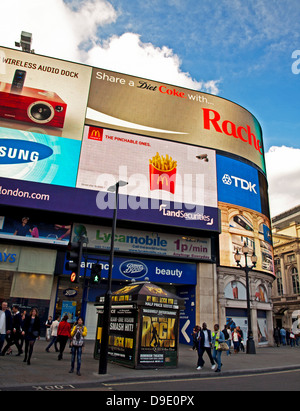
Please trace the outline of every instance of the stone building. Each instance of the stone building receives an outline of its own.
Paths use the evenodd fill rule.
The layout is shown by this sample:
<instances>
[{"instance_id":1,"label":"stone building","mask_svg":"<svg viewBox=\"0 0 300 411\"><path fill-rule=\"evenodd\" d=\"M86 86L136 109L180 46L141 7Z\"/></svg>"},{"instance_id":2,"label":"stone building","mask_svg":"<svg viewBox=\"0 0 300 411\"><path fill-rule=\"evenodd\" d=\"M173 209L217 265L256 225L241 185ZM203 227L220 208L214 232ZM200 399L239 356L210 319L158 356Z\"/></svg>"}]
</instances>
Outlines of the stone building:
<instances>
[{"instance_id":1,"label":"stone building","mask_svg":"<svg viewBox=\"0 0 300 411\"><path fill-rule=\"evenodd\" d=\"M295 328L295 330L299 327L300 311L300 283L299 279L300 261L300 205L297 206L277 216L272 219L273 227L273 234L274 256L276 280L273 285L272 296L273 304L274 326L278 326L290 329Z\"/></svg>"}]
</instances>

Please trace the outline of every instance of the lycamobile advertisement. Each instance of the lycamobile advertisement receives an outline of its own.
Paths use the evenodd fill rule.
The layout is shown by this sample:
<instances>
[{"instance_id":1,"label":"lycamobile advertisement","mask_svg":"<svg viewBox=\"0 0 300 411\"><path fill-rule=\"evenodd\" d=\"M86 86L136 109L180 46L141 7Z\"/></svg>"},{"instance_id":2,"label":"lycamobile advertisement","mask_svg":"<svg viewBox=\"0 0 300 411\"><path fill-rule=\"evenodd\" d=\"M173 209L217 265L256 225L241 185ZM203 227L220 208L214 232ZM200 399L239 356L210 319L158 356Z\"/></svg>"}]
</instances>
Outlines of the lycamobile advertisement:
<instances>
[{"instance_id":1,"label":"lycamobile advertisement","mask_svg":"<svg viewBox=\"0 0 300 411\"><path fill-rule=\"evenodd\" d=\"M185 258L193 258L203 260L211 260L211 240L207 238L194 237L152 232L144 232L117 228L115 239L115 250L139 254L149 254ZM90 225L73 224L73 230L72 239L76 241L81 235L87 236L89 247L101 250L110 250L111 242L111 228L107 227L98 227Z\"/></svg>"}]
</instances>

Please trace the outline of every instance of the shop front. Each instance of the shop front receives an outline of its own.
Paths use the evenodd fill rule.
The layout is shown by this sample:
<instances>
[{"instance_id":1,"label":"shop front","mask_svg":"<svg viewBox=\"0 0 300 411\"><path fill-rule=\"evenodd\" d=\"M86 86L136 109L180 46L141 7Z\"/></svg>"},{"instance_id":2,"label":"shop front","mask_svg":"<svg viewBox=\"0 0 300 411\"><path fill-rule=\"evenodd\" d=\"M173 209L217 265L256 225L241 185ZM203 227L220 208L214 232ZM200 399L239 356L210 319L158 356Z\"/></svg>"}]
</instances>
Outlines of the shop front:
<instances>
[{"instance_id":1,"label":"shop front","mask_svg":"<svg viewBox=\"0 0 300 411\"><path fill-rule=\"evenodd\" d=\"M229 325L232 330L239 326L243 333L244 343L246 344L248 332L247 302L245 277L237 270L223 267L219 269L218 281L219 293L220 321L222 321L222 325ZM253 335L256 343L260 346L269 345L273 345L272 307L270 298L271 294L271 282L270 277L262 273L256 272L250 278L250 304Z\"/></svg>"},{"instance_id":2,"label":"shop front","mask_svg":"<svg viewBox=\"0 0 300 411\"><path fill-rule=\"evenodd\" d=\"M54 273L56 261L56 250L45 249L1 244L0 249L0 300L8 302L9 307L15 304L19 305L20 309L29 313L32 307L38 308L42 327L42 336L45 321L47 320L53 284Z\"/></svg>"},{"instance_id":3,"label":"shop front","mask_svg":"<svg viewBox=\"0 0 300 411\"><path fill-rule=\"evenodd\" d=\"M184 307L180 312L180 324L179 343L191 344L191 337L196 318L196 304L195 289L197 281L197 263L192 263L154 259L119 257L114 258L114 263L112 275L112 291L115 291L123 285L129 284L134 281L149 281L155 284L161 285L167 291L177 295L186 302ZM71 322L73 322L73 317L80 315L84 317L88 332L87 339L95 339L97 320L97 311L94 305L104 295L106 291L109 266L107 255L100 255L90 254L82 261L81 270L81 275L79 284L71 284L69 272L64 269L63 275L59 276L56 298L56 312L63 315L64 307L69 307L68 314ZM100 283L96 285L90 283L91 269L94 262L98 262L102 267Z\"/></svg>"}]
</instances>

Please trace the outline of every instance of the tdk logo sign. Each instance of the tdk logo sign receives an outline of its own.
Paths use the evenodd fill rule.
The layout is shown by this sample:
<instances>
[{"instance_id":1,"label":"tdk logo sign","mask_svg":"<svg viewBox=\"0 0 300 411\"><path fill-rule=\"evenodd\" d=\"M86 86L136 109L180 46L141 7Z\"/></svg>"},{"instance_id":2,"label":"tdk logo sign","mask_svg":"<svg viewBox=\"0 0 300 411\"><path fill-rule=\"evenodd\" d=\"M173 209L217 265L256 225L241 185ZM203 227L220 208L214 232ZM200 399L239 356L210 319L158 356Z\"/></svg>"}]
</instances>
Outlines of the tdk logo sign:
<instances>
[{"instance_id":1,"label":"tdk logo sign","mask_svg":"<svg viewBox=\"0 0 300 411\"><path fill-rule=\"evenodd\" d=\"M53 154L53 150L49 147L43 144L38 143L24 140L10 139L0 139L0 164L19 164L23 163L36 162L44 159L51 156Z\"/></svg>"},{"instance_id":2,"label":"tdk logo sign","mask_svg":"<svg viewBox=\"0 0 300 411\"><path fill-rule=\"evenodd\" d=\"M256 184L254 184L244 179L238 177L227 175L229 174L224 174L222 181L225 185L230 185L230 187L233 183L235 187L240 188L244 190L252 192L256 194L257 194L256 188Z\"/></svg>"}]
</instances>

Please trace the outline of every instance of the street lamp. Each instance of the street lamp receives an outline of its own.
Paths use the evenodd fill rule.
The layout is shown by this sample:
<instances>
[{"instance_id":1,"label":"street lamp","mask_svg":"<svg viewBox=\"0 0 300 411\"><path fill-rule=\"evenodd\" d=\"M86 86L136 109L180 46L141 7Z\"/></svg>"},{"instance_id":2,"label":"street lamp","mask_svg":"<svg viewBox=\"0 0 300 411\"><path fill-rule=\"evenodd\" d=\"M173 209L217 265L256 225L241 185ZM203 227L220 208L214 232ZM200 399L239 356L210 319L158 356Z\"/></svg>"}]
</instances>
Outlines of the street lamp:
<instances>
[{"instance_id":1,"label":"street lamp","mask_svg":"<svg viewBox=\"0 0 300 411\"><path fill-rule=\"evenodd\" d=\"M105 296L104 304L103 323L102 329L101 344L99 364L99 374L106 374L107 370L108 353L109 337L109 333L111 314L111 299L112 293L111 289L112 279L112 274L114 254L114 242L116 226L117 216L118 203L119 197L118 195L119 191L119 187L122 187L128 184L127 182L123 181L119 181L114 185L109 187L107 191L111 192L115 192L115 204L113 218L112 226L111 245L110 249L109 270L108 278L107 283L107 290Z\"/></svg>"},{"instance_id":2,"label":"street lamp","mask_svg":"<svg viewBox=\"0 0 300 411\"><path fill-rule=\"evenodd\" d=\"M246 349L247 354L256 354L255 345L253 337L252 326L251 314L250 305L250 301L249 278L249 273L252 269L256 267L257 257L254 251L251 257L252 266L250 268L248 265L247 258L249 253L249 249L245 242L242 248L242 254L237 250L234 256L236 262L238 267L244 270L246 275L246 284L247 306L248 328L247 351ZM245 257L245 265L244 267L240 264L242 255L243 253Z\"/></svg>"}]
</instances>

